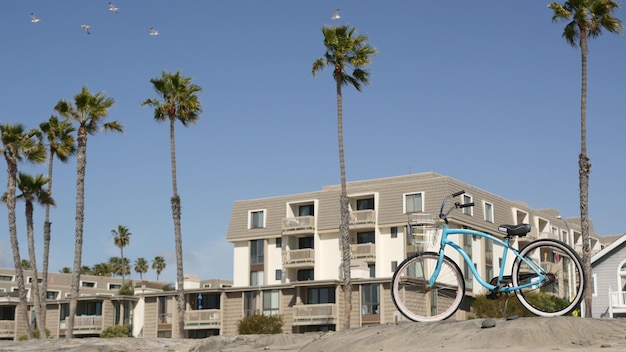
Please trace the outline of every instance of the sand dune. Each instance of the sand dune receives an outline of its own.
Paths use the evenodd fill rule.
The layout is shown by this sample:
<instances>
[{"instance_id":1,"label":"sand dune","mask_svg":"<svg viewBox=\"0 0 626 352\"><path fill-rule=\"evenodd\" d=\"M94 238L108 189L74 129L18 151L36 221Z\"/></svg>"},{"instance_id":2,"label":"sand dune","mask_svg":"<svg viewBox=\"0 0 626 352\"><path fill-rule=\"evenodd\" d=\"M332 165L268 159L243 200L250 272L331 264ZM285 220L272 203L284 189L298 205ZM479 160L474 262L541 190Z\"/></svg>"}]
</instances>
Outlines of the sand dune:
<instances>
[{"instance_id":1,"label":"sand dune","mask_svg":"<svg viewBox=\"0 0 626 352\"><path fill-rule=\"evenodd\" d=\"M0 341L0 352L36 352L47 351L80 352L96 351L107 352L136 351L165 352L181 351L198 352L220 351L225 352L271 351L308 352L343 352L356 351L360 352L446 351L457 352L469 350L484 351L498 351L505 350L510 352L535 351L626 351L626 319L586 319L571 317L541 318L537 317L512 320L496 320L496 327L482 328L483 319L464 321L447 321L427 324L403 322L399 324L378 325L335 332L299 334L218 336L198 340L126 338L108 339L90 338L86 339L35 341Z\"/></svg>"}]
</instances>

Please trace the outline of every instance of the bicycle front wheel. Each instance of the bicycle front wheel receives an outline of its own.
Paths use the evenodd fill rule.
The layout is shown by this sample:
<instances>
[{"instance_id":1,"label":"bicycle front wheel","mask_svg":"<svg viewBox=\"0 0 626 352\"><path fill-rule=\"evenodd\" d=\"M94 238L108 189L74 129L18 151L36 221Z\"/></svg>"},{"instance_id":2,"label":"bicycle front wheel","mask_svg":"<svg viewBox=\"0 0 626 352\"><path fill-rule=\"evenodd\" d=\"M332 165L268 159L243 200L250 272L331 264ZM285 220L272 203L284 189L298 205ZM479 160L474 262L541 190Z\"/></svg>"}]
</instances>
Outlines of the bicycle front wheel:
<instances>
[{"instance_id":1,"label":"bicycle front wheel","mask_svg":"<svg viewBox=\"0 0 626 352\"><path fill-rule=\"evenodd\" d=\"M518 257L513 264L512 273L512 278L514 286L528 286L514 292L522 305L532 313L539 316L550 317L568 314L577 308L583 297L585 276L581 259L573 249L563 242L549 239L540 239L530 243L520 251L520 255L524 260Z\"/></svg>"},{"instance_id":2,"label":"bicycle front wheel","mask_svg":"<svg viewBox=\"0 0 626 352\"><path fill-rule=\"evenodd\" d=\"M391 293L394 304L401 313L410 320L420 322L428 322L444 320L454 314L460 305L464 294L464 282L459 266L448 257L444 257L439 273L432 287L428 287L428 282L436 269L439 258L437 253L427 252L406 259L398 267L392 278L391 287Z\"/></svg>"}]
</instances>

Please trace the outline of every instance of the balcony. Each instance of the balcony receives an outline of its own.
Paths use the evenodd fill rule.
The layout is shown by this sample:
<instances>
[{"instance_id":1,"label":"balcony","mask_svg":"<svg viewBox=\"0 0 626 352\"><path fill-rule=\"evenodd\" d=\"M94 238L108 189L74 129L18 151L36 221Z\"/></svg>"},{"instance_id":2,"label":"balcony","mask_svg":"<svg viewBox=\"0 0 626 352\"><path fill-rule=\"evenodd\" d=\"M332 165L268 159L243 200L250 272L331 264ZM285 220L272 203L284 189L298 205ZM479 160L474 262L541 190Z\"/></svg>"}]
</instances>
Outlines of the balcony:
<instances>
[{"instance_id":1,"label":"balcony","mask_svg":"<svg viewBox=\"0 0 626 352\"><path fill-rule=\"evenodd\" d=\"M203 329L210 328L219 329L221 326L221 314L220 309L205 309L203 310L189 310L185 312L185 317L184 321L185 325L185 329Z\"/></svg>"},{"instance_id":2,"label":"balcony","mask_svg":"<svg viewBox=\"0 0 626 352\"><path fill-rule=\"evenodd\" d=\"M613 319L613 314L618 313L626 313L626 291L618 291L614 292L609 290L609 316Z\"/></svg>"},{"instance_id":3,"label":"balcony","mask_svg":"<svg viewBox=\"0 0 626 352\"><path fill-rule=\"evenodd\" d=\"M12 339L14 338L15 330L15 321L13 320L0 320L0 339L5 339L9 338Z\"/></svg>"},{"instance_id":4,"label":"balcony","mask_svg":"<svg viewBox=\"0 0 626 352\"><path fill-rule=\"evenodd\" d=\"M293 306L293 326L313 325L332 324L337 324L337 309L335 303L328 303L326 304L319 304L297 305Z\"/></svg>"},{"instance_id":5,"label":"balcony","mask_svg":"<svg viewBox=\"0 0 626 352\"><path fill-rule=\"evenodd\" d=\"M368 210L364 210L352 211L350 213L350 222L349 220L350 229L356 229L373 228L376 224L376 210L366 209Z\"/></svg>"},{"instance_id":6,"label":"balcony","mask_svg":"<svg viewBox=\"0 0 626 352\"><path fill-rule=\"evenodd\" d=\"M315 231L315 216L301 216L297 217L283 218L282 221L282 228L283 234L287 235L294 234L309 234Z\"/></svg>"},{"instance_id":7,"label":"balcony","mask_svg":"<svg viewBox=\"0 0 626 352\"><path fill-rule=\"evenodd\" d=\"M282 252L282 257L283 267L288 268L297 268L310 267L314 266L315 262L315 249L305 248L307 249L288 250Z\"/></svg>"},{"instance_id":8,"label":"balcony","mask_svg":"<svg viewBox=\"0 0 626 352\"><path fill-rule=\"evenodd\" d=\"M74 335L85 334L89 334L100 333L103 328L103 321L101 315L83 315L79 316L75 316L74 321ZM61 329L66 329L66 321L62 319L60 326Z\"/></svg>"},{"instance_id":9,"label":"balcony","mask_svg":"<svg viewBox=\"0 0 626 352\"><path fill-rule=\"evenodd\" d=\"M365 243L361 244L351 244L351 254L352 252L351 259L361 259L367 262L375 262L376 256L376 245L373 243Z\"/></svg>"}]
</instances>

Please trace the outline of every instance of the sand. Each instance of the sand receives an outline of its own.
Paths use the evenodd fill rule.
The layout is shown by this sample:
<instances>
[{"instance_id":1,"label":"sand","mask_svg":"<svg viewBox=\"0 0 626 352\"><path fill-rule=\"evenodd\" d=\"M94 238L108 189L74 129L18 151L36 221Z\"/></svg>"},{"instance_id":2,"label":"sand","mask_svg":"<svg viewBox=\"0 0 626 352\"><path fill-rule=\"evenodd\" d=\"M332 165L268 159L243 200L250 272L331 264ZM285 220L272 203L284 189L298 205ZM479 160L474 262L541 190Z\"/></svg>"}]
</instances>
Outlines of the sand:
<instances>
[{"instance_id":1,"label":"sand","mask_svg":"<svg viewBox=\"0 0 626 352\"><path fill-rule=\"evenodd\" d=\"M216 336L198 340L143 338L126 338L104 339L94 338L63 340L0 341L0 352L39 352L43 351L88 352L94 351L107 352L137 351L166 352L182 351L197 352L219 351L224 352L272 351L307 352L341 352L356 351L360 352L445 351L458 352L471 350L476 351L503 351L516 352L557 351L564 352L581 351L626 351L626 319L586 319L570 317L542 318L537 317L512 320L497 319L493 328L482 328L483 319L464 321L447 321L427 324L406 322L358 328L336 332L319 333L267 335Z\"/></svg>"}]
</instances>

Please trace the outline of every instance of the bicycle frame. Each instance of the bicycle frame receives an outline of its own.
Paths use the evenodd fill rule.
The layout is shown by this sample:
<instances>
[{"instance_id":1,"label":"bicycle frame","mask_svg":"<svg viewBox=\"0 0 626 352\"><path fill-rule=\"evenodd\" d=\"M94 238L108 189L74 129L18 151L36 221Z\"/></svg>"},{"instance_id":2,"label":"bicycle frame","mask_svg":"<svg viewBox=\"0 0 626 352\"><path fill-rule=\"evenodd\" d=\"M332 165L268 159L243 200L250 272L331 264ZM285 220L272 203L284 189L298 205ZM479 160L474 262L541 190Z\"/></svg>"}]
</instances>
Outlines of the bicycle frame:
<instances>
[{"instance_id":1,"label":"bicycle frame","mask_svg":"<svg viewBox=\"0 0 626 352\"><path fill-rule=\"evenodd\" d=\"M520 250L510 246L510 238L508 237L503 241L491 235L479 231L464 229L451 229L445 224L441 231L441 235L439 253L439 258L435 269L429 281L428 286L432 287L440 272L444 258L445 252L445 248L449 246L455 249L461 256L465 262L472 265L468 265L472 274L481 285L491 291L506 293L538 285L537 281L518 286L512 286L501 287L500 285L504 277L504 272L509 252L512 252L514 256L526 263L543 282L548 280L541 266L533 260L528 260L520 255ZM448 236L455 235L462 235L464 234L484 238L493 242L503 247L502 263L501 264L496 285L493 285L483 279L476 269L472 260L459 244L449 239Z\"/></svg>"}]
</instances>

